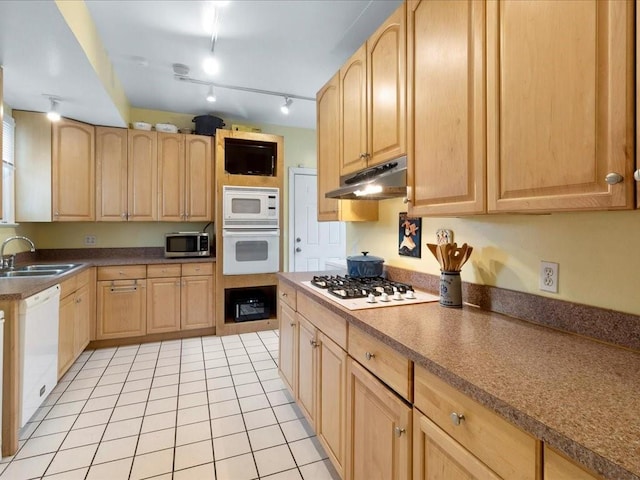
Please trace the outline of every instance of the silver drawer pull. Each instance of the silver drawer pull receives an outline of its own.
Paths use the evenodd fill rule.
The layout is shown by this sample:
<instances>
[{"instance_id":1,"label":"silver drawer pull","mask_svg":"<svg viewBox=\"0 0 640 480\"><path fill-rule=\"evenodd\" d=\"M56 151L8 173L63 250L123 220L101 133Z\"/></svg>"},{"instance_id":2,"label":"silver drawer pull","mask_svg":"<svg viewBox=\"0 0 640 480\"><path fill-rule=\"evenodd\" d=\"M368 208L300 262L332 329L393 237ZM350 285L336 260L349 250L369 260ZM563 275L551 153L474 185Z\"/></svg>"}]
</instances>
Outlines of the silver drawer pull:
<instances>
[{"instance_id":1,"label":"silver drawer pull","mask_svg":"<svg viewBox=\"0 0 640 480\"><path fill-rule=\"evenodd\" d=\"M370 359L375 358L375 354L373 353L367 352L365 354L365 358L368 360L372 360Z\"/></svg>"},{"instance_id":2,"label":"silver drawer pull","mask_svg":"<svg viewBox=\"0 0 640 480\"><path fill-rule=\"evenodd\" d=\"M465 418L464 414L460 413L452 412L450 416L451 421L454 426L459 426L465 419Z\"/></svg>"},{"instance_id":3,"label":"silver drawer pull","mask_svg":"<svg viewBox=\"0 0 640 480\"><path fill-rule=\"evenodd\" d=\"M399 427L395 427L394 431L396 436L400 438L403 433L406 433L406 429L404 428Z\"/></svg>"},{"instance_id":4,"label":"silver drawer pull","mask_svg":"<svg viewBox=\"0 0 640 480\"><path fill-rule=\"evenodd\" d=\"M116 293L133 292L137 291L137 286L123 286L121 287L112 287L111 286L110 291Z\"/></svg>"}]
</instances>

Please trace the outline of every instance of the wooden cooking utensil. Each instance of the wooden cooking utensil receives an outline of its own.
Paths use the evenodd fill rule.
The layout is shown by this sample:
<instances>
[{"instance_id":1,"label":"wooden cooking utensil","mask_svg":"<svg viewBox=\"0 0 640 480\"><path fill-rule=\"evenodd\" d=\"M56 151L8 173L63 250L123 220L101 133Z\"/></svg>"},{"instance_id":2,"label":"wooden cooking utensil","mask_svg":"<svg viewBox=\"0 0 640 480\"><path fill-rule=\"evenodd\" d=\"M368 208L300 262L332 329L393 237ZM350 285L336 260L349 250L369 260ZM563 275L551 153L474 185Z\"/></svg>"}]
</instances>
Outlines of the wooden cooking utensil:
<instances>
[{"instance_id":1,"label":"wooden cooking utensil","mask_svg":"<svg viewBox=\"0 0 640 480\"><path fill-rule=\"evenodd\" d=\"M437 257L437 245L435 244L431 244L427 243L427 246L431 252L434 256L436 259Z\"/></svg>"}]
</instances>

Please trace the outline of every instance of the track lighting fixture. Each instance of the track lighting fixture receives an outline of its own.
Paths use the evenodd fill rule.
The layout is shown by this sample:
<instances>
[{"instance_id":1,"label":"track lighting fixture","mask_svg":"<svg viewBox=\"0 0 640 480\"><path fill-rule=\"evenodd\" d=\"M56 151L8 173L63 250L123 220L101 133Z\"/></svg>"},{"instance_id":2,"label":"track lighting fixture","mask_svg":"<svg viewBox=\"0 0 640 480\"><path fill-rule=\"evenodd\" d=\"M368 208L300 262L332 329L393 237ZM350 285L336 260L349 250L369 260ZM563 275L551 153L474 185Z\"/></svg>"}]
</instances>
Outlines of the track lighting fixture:
<instances>
[{"instance_id":1,"label":"track lighting fixture","mask_svg":"<svg viewBox=\"0 0 640 480\"><path fill-rule=\"evenodd\" d=\"M212 103L216 101L216 96L213 89L213 86L211 85L207 94L206 99L207 101Z\"/></svg>"},{"instance_id":2,"label":"track lighting fixture","mask_svg":"<svg viewBox=\"0 0 640 480\"><path fill-rule=\"evenodd\" d=\"M58 111L58 105L59 101L56 99L52 97L49 98L50 102L50 108L48 112L47 113L47 117L51 122L55 122L60 121L61 117Z\"/></svg>"},{"instance_id":3,"label":"track lighting fixture","mask_svg":"<svg viewBox=\"0 0 640 480\"><path fill-rule=\"evenodd\" d=\"M281 112L285 115L288 115L289 113L289 108L293 102L292 99L287 96L285 96L285 102L280 108Z\"/></svg>"}]
</instances>

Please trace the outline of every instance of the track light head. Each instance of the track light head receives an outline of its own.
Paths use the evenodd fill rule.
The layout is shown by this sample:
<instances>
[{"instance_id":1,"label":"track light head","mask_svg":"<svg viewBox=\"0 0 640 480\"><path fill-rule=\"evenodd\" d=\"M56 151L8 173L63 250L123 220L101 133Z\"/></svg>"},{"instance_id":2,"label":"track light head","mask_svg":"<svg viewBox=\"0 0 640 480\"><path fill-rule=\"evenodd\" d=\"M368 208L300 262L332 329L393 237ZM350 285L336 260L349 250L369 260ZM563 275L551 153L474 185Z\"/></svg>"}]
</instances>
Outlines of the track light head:
<instances>
[{"instance_id":1,"label":"track light head","mask_svg":"<svg viewBox=\"0 0 640 480\"><path fill-rule=\"evenodd\" d=\"M49 97L50 103L50 108L48 112L47 113L47 117L51 122L55 122L60 121L61 117L58 111L58 106L59 100L53 97Z\"/></svg>"},{"instance_id":2,"label":"track light head","mask_svg":"<svg viewBox=\"0 0 640 480\"><path fill-rule=\"evenodd\" d=\"M285 97L285 102L280 108L282 114L287 115L289 114L289 109L292 103L293 103L292 99L286 96Z\"/></svg>"}]
</instances>

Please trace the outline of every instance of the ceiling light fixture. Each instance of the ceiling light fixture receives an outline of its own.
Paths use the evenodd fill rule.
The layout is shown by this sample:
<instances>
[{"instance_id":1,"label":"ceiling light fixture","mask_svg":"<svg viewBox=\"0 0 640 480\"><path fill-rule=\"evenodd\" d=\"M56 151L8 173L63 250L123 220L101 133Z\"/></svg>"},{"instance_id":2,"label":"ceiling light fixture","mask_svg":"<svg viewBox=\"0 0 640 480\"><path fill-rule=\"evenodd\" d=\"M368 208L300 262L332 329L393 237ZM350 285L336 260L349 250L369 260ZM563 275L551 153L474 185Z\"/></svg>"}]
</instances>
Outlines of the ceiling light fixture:
<instances>
[{"instance_id":1,"label":"ceiling light fixture","mask_svg":"<svg viewBox=\"0 0 640 480\"><path fill-rule=\"evenodd\" d=\"M211 26L211 35L210 52L206 58L203 61L202 67L205 73L209 75L215 75L219 73L220 67L219 61L215 55L215 47L218 31L219 9L215 8L212 13Z\"/></svg>"},{"instance_id":2,"label":"ceiling light fixture","mask_svg":"<svg viewBox=\"0 0 640 480\"><path fill-rule=\"evenodd\" d=\"M50 102L50 108L48 112L47 113L47 118L52 122L56 122L60 120L61 118L60 113L59 115L58 109L59 99L53 98L55 97L51 97L49 98Z\"/></svg>"},{"instance_id":3,"label":"ceiling light fixture","mask_svg":"<svg viewBox=\"0 0 640 480\"><path fill-rule=\"evenodd\" d=\"M280 108L282 114L287 115L289 114L291 104L293 103L293 100L287 96L285 96L285 102Z\"/></svg>"},{"instance_id":4,"label":"ceiling light fixture","mask_svg":"<svg viewBox=\"0 0 640 480\"><path fill-rule=\"evenodd\" d=\"M208 92L207 97L206 95L206 100L211 103L216 102L216 96L213 89L213 85L211 85Z\"/></svg>"}]
</instances>

